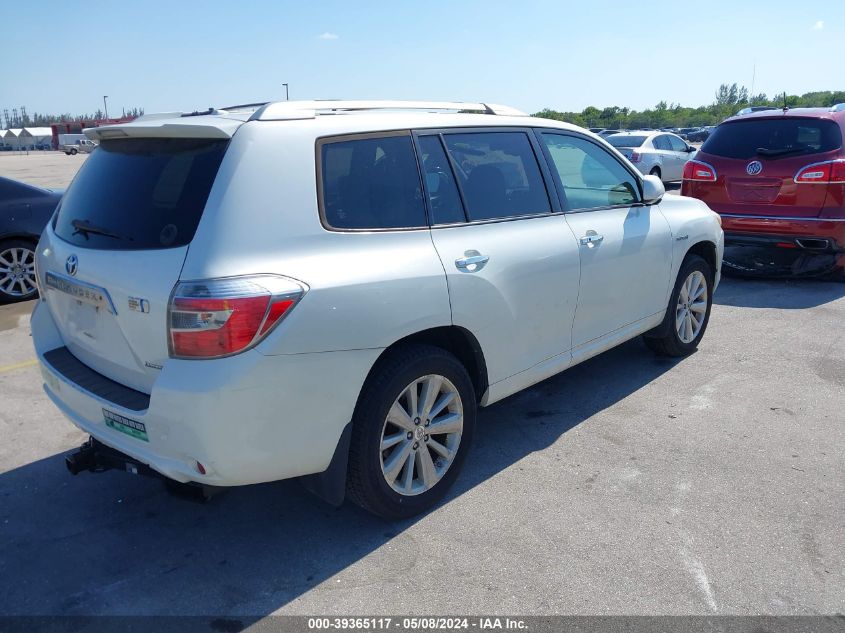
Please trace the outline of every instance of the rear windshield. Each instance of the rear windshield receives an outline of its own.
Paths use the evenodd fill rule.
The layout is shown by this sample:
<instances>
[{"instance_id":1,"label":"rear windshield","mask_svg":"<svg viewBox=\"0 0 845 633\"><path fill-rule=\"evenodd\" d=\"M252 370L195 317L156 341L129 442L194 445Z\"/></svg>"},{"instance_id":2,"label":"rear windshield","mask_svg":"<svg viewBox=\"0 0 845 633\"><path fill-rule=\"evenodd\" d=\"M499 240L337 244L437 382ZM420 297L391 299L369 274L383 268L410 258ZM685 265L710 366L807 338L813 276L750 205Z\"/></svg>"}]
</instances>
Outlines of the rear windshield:
<instances>
[{"instance_id":1,"label":"rear windshield","mask_svg":"<svg viewBox=\"0 0 845 633\"><path fill-rule=\"evenodd\" d=\"M712 155L744 160L754 157L773 159L828 152L840 148L842 141L840 129L835 122L825 119L803 118L785 118L769 119L759 118L725 123L717 127L703 144L700 151Z\"/></svg>"},{"instance_id":2,"label":"rear windshield","mask_svg":"<svg viewBox=\"0 0 845 633\"><path fill-rule=\"evenodd\" d=\"M162 138L156 139L133 139L104 140L88 158L64 196L54 222L54 230L59 237L77 246L107 250L156 249L184 246L192 240L227 146L228 140Z\"/></svg>"},{"instance_id":3,"label":"rear windshield","mask_svg":"<svg viewBox=\"0 0 845 633\"><path fill-rule=\"evenodd\" d=\"M629 136L610 136L604 139L614 147L631 148L640 147L646 139L646 136Z\"/></svg>"}]
</instances>

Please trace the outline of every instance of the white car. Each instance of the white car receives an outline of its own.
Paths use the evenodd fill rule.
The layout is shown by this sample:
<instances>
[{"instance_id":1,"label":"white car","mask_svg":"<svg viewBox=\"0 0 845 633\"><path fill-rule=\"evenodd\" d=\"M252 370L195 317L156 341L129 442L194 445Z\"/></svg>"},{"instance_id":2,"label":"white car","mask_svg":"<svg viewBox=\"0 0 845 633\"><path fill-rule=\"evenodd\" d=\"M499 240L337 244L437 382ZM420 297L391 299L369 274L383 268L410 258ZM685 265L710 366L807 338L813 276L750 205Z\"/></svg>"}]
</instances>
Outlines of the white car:
<instances>
[{"instance_id":1,"label":"white car","mask_svg":"<svg viewBox=\"0 0 845 633\"><path fill-rule=\"evenodd\" d=\"M705 332L724 249L719 217L698 200L665 195L659 179L640 175L621 154L578 127L484 104L392 102L282 102L199 115L142 117L133 122L86 131L101 143L76 176L37 246L38 281L42 292L32 317L32 333L48 397L91 440L66 460L71 472L117 467L195 489L302 478L307 487L335 504L348 497L385 518L410 516L436 504L456 477L476 429L476 407L487 406L638 335L657 353L681 356L693 352Z\"/></svg>"},{"instance_id":2,"label":"white car","mask_svg":"<svg viewBox=\"0 0 845 633\"><path fill-rule=\"evenodd\" d=\"M657 131L630 131L609 136L604 139L616 148L643 174L656 176L664 182L674 182L682 180L684 166L697 150L675 134Z\"/></svg>"}]
</instances>

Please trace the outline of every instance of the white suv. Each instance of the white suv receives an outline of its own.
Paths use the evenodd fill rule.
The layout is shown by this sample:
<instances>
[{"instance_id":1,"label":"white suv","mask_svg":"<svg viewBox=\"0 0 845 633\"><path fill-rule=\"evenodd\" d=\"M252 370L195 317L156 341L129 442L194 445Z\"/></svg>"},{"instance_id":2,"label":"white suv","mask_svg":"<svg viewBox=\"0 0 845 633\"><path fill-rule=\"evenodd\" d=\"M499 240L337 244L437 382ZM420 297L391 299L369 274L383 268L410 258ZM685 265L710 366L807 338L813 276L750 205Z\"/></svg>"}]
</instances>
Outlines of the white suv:
<instances>
[{"instance_id":1,"label":"white suv","mask_svg":"<svg viewBox=\"0 0 845 633\"><path fill-rule=\"evenodd\" d=\"M419 513L439 500L455 479L473 438L477 407L489 405L640 334L659 354L686 355L694 351L706 329L724 247L718 216L697 200L665 195L659 179L641 176L620 153L584 129L486 104L390 102L283 102L185 115L150 115L130 123L87 130L100 143L70 186L36 249L41 298L32 315L33 337L49 397L91 440L67 459L71 472L117 467L196 487L241 485L298 477L325 499L339 504L346 495L375 514L395 518Z\"/></svg>"}]
</instances>

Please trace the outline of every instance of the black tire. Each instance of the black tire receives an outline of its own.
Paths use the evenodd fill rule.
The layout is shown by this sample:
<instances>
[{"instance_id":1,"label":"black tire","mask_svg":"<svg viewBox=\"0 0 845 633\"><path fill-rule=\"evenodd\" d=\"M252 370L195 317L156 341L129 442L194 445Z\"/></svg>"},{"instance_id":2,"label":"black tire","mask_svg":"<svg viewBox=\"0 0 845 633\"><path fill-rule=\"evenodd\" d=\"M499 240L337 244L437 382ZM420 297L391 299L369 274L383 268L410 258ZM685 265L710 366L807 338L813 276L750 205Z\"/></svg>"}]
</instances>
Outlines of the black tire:
<instances>
[{"instance_id":1,"label":"black tire","mask_svg":"<svg viewBox=\"0 0 845 633\"><path fill-rule=\"evenodd\" d=\"M71 149L70 152L71 155L76 155L78 152L79 151L75 149Z\"/></svg>"},{"instance_id":2,"label":"black tire","mask_svg":"<svg viewBox=\"0 0 845 633\"><path fill-rule=\"evenodd\" d=\"M685 259L679 271L669 302L664 322L658 327L643 336L644 342L652 351L661 356L680 357L686 356L694 352L701 340L707 328L713 300L713 290L714 272L709 264L701 257L690 253ZM685 342L680 338L675 324L677 307L682 286L690 275L696 271L702 273L707 287L707 303L703 323L699 332L690 342Z\"/></svg>"},{"instance_id":3,"label":"black tire","mask_svg":"<svg viewBox=\"0 0 845 633\"><path fill-rule=\"evenodd\" d=\"M12 294L6 291L3 281L7 273L0 271L0 304L5 304L25 301L33 299L38 296L37 289L33 288L31 292L22 295ZM0 255L10 249L24 249L30 252L34 258L37 243L22 239L11 239L9 240L0 241ZM7 265L0 261L0 269L6 270ZM19 286L15 285L14 291L21 292Z\"/></svg>"},{"instance_id":4,"label":"black tire","mask_svg":"<svg viewBox=\"0 0 845 633\"><path fill-rule=\"evenodd\" d=\"M650 170L649 175L655 176L660 179L662 180L661 171L659 167L654 167Z\"/></svg>"},{"instance_id":5,"label":"black tire","mask_svg":"<svg viewBox=\"0 0 845 633\"><path fill-rule=\"evenodd\" d=\"M369 512L386 519L399 519L416 515L429 509L442 499L458 475L471 443L476 419L476 400L474 388L466 369L452 354L438 347L411 343L390 352L378 362L368 378L359 397L354 414L347 475L347 495L354 502ZM381 438L388 412L395 401L412 381L430 374L437 374L446 378L456 387L463 409L463 429L455 457L441 478L428 490L412 496L400 494L390 486L382 471Z\"/></svg>"}]
</instances>

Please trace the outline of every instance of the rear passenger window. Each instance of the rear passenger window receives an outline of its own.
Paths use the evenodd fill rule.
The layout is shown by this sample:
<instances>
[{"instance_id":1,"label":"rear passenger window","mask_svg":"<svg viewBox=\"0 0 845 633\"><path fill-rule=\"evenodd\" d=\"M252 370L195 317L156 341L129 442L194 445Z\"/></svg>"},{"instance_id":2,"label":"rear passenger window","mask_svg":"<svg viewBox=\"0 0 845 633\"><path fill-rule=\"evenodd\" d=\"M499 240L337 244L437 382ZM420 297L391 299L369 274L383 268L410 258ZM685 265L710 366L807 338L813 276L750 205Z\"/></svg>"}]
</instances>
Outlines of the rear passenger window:
<instances>
[{"instance_id":1,"label":"rear passenger window","mask_svg":"<svg viewBox=\"0 0 845 633\"><path fill-rule=\"evenodd\" d=\"M474 221L546 213L551 211L550 203L538 164L528 136L523 132L492 132L488 133L467 133L445 134L443 138L454 163L458 181L463 193L469 220Z\"/></svg>"},{"instance_id":2,"label":"rear passenger window","mask_svg":"<svg viewBox=\"0 0 845 633\"><path fill-rule=\"evenodd\" d=\"M542 135L561 182L566 197L569 210L577 210L634 204L639 201L639 190L637 180L616 158L599 146L585 139L573 136L543 132Z\"/></svg>"},{"instance_id":3,"label":"rear passenger window","mask_svg":"<svg viewBox=\"0 0 845 633\"><path fill-rule=\"evenodd\" d=\"M656 149L660 150L671 151L671 145L669 139L669 137L665 135L661 135L654 138L653 145Z\"/></svg>"},{"instance_id":4,"label":"rear passenger window","mask_svg":"<svg viewBox=\"0 0 845 633\"><path fill-rule=\"evenodd\" d=\"M321 150L321 191L324 220L329 227L340 229L384 229L427 227L420 178L416 159L410 135L383 137L323 142Z\"/></svg>"},{"instance_id":5,"label":"rear passenger window","mask_svg":"<svg viewBox=\"0 0 845 633\"><path fill-rule=\"evenodd\" d=\"M669 141L671 146L671 150L677 152L684 152L687 148L687 144L683 140L678 137L668 136Z\"/></svg>"},{"instance_id":6,"label":"rear passenger window","mask_svg":"<svg viewBox=\"0 0 845 633\"><path fill-rule=\"evenodd\" d=\"M443 147L439 136L420 136L418 141L429 200L432 224L447 224L465 221L465 215L453 171Z\"/></svg>"}]
</instances>

